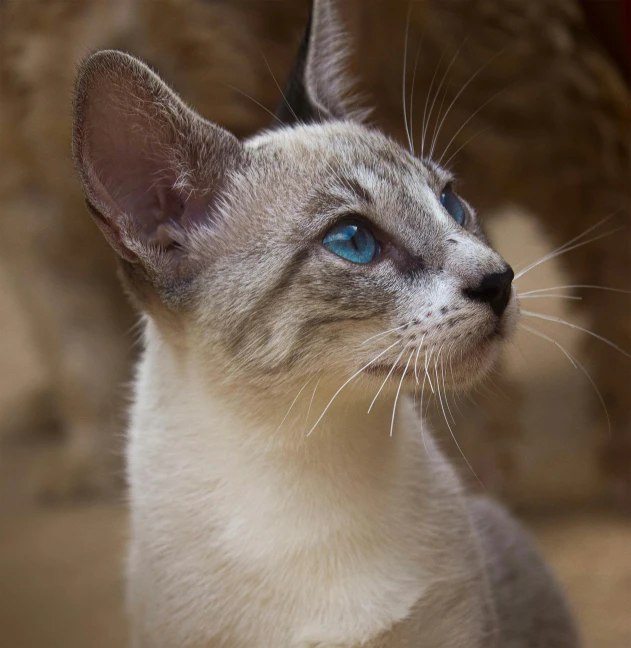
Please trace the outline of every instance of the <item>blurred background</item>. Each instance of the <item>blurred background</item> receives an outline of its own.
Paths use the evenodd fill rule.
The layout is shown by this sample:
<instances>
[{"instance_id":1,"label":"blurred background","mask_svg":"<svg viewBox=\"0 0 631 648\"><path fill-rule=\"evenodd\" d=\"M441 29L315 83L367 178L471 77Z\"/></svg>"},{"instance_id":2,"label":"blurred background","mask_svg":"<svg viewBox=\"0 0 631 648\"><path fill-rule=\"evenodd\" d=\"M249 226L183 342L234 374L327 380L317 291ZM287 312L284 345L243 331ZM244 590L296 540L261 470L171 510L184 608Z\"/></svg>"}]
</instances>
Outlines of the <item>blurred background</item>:
<instances>
[{"instance_id":1,"label":"blurred background","mask_svg":"<svg viewBox=\"0 0 631 648\"><path fill-rule=\"evenodd\" d=\"M337 0L355 47L350 62L363 105L374 107L372 122L407 144L402 107L405 102L415 152L440 158L458 174L461 193L479 210L494 244L517 271L527 270L517 283L524 310L567 321L573 326L529 315L500 367L489 383L458 403L454 433L484 488L501 498L531 527L546 557L565 586L584 633L586 648L631 647L631 364L631 224L630 214L631 6L627 0ZM270 126L306 21L308 0L0 0L0 643L14 648L57 647L110 647L126 645L126 628L122 601L126 526L123 468L121 460L129 369L138 350L136 318L118 288L113 258L87 214L70 159L71 97L77 63L90 51L104 47L122 48L148 61L199 112L243 137ZM472 487L481 488L433 412L432 420ZM621 351L573 327L585 327L620 347ZM564 253L527 269L567 243Z\"/></svg>"}]
</instances>

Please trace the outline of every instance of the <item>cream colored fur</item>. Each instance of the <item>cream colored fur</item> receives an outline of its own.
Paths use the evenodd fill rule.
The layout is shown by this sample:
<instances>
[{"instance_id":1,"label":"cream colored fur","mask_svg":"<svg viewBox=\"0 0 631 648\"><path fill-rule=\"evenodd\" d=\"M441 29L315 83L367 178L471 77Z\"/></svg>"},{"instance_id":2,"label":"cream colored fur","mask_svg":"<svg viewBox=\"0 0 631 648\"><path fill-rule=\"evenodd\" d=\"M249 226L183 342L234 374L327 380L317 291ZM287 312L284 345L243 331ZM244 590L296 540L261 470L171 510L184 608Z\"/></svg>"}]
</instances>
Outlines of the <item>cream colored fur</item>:
<instances>
[{"instance_id":1,"label":"cream colored fur","mask_svg":"<svg viewBox=\"0 0 631 648\"><path fill-rule=\"evenodd\" d=\"M315 397L308 420L309 394L297 402L279 430L279 420L296 395L294 390L264 406L255 393L230 401L219 394L205 381L206 369L197 354L182 353L165 340L157 328L149 324L146 334L147 350L140 369L128 451L132 509L132 542L130 558L130 600L137 646L290 646L462 646L493 645L478 641L489 618L489 595L478 544L459 482L433 442L428 430L421 434L421 424L407 395L399 403L393 437L388 436L395 392L390 388L369 415L365 414L374 393L360 386L336 400L319 427L307 438L307 425L329 400ZM436 600L450 603L448 609L436 609ZM252 417L252 402L262 405Z\"/></svg>"}]
</instances>

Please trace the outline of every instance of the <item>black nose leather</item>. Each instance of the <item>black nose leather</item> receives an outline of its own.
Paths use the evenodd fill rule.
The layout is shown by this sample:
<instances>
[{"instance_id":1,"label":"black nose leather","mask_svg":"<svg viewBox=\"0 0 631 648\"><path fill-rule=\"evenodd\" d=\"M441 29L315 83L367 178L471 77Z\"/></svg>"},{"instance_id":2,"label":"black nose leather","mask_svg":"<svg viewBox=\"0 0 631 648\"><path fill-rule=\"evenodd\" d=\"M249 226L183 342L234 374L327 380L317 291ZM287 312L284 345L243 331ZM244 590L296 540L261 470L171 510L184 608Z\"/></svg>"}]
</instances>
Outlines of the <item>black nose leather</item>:
<instances>
[{"instance_id":1,"label":"black nose leather","mask_svg":"<svg viewBox=\"0 0 631 648\"><path fill-rule=\"evenodd\" d=\"M508 305L511 295L511 286L514 275L513 269L508 266L504 272L491 273L484 276L477 287L464 289L465 295L471 299L489 304L494 312L498 317L502 315Z\"/></svg>"}]
</instances>

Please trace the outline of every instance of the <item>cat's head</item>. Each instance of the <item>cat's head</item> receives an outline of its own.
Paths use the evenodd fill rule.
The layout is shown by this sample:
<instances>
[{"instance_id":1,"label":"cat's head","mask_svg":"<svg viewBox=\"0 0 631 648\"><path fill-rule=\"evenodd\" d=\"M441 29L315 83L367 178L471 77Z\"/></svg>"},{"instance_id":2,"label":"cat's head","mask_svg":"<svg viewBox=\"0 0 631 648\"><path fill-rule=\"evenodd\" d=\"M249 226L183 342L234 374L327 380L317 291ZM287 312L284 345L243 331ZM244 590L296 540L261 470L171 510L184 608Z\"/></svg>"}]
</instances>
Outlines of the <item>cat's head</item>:
<instances>
[{"instance_id":1,"label":"cat's head","mask_svg":"<svg viewBox=\"0 0 631 648\"><path fill-rule=\"evenodd\" d=\"M269 385L289 381L294 385L314 375L338 384L368 364L363 376L380 383L396 363L395 377L407 367L409 382L428 365L449 385L458 387L481 375L492 365L503 338L513 330L518 310L511 284L513 272L486 241L473 210L456 192L450 172L429 160L420 160L389 138L354 119L343 101L344 82L338 49L339 36L330 0L317 1L283 110L283 125L243 142L191 110L146 65L121 52L101 51L88 58L80 70L75 101L74 154L93 217L121 259L125 282L135 300L170 340L205 360L218 377Z\"/></svg>"}]
</instances>

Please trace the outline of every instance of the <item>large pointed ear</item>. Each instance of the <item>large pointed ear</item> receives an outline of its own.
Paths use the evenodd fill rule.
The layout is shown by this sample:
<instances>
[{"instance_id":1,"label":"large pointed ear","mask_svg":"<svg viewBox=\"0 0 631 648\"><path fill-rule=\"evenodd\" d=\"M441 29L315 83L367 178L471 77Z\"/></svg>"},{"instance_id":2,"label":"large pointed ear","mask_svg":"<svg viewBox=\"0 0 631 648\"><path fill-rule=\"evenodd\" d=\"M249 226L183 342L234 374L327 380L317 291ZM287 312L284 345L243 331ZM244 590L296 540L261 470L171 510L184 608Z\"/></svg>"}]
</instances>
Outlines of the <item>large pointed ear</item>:
<instances>
[{"instance_id":1,"label":"large pointed ear","mask_svg":"<svg viewBox=\"0 0 631 648\"><path fill-rule=\"evenodd\" d=\"M309 123L335 119L360 119L364 116L361 111L351 110L351 82L346 73L350 49L348 37L343 28L334 0L313 0L310 15L297 57L276 115L277 119L284 125L293 125L297 123Z\"/></svg>"},{"instance_id":2,"label":"large pointed ear","mask_svg":"<svg viewBox=\"0 0 631 648\"><path fill-rule=\"evenodd\" d=\"M115 51L100 51L91 56L82 64L77 81L74 105L73 156L83 184L89 209L105 237L123 260L125 274L140 286L132 287L145 292L148 287L158 288L159 292L177 292L177 286L190 280L196 264L187 253L187 235L203 224L212 227L218 212L216 208L229 173L241 164L244 156L241 144L233 135L203 119L186 106L164 82L145 65L129 55Z\"/></svg>"}]
</instances>

